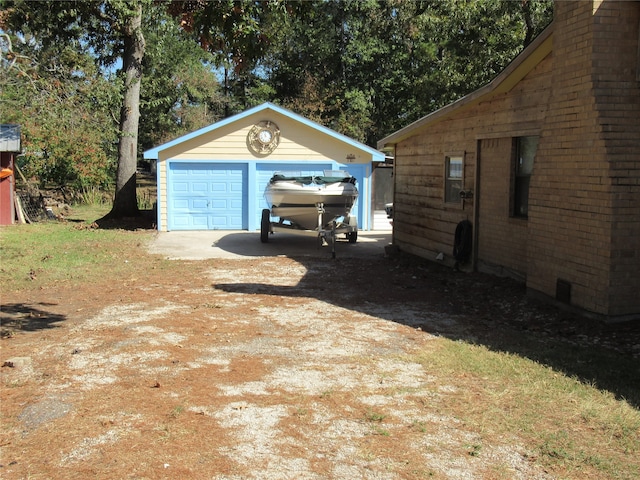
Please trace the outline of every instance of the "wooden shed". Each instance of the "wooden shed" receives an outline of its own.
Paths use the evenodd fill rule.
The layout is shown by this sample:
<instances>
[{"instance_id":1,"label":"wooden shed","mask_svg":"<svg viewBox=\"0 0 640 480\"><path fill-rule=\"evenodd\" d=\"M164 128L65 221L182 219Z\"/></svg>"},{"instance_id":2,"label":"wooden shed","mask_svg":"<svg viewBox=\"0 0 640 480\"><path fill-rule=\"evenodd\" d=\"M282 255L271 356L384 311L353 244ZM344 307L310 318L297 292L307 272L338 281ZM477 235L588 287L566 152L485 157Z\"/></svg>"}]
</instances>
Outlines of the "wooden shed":
<instances>
[{"instance_id":1,"label":"wooden shed","mask_svg":"<svg viewBox=\"0 0 640 480\"><path fill-rule=\"evenodd\" d=\"M374 162L384 162L384 154L376 150L271 103L266 103L144 152L144 158L156 161L158 204L157 230L259 230L262 209L269 207L263 197L264 188L275 171L297 172L303 175L317 175L326 170L346 170L358 180L359 197L353 211L361 230L370 230L372 226L372 171Z\"/></svg>"},{"instance_id":2,"label":"wooden shed","mask_svg":"<svg viewBox=\"0 0 640 480\"><path fill-rule=\"evenodd\" d=\"M20 125L4 124L0 126L0 225L10 225L14 223L16 218L15 201L15 157L21 152Z\"/></svg>"},{"instance_id":3,"label":"wooden shed","mask_svg":"<svg viewBox=\"0 0 640 480\"><path fill-rule=\"evenodd\" d=\"M453 265L456 227L465 219L472 223L472 247L469 268L513 276L525 281L530 292L597 316L612 319L640 318L640 76L640 3L599 0L556 2L553 23L488 85L377 142L379 149L392 152L395 158L394 243L402 250L433 260L440 259Z\"/></svg>"}]
</instances>

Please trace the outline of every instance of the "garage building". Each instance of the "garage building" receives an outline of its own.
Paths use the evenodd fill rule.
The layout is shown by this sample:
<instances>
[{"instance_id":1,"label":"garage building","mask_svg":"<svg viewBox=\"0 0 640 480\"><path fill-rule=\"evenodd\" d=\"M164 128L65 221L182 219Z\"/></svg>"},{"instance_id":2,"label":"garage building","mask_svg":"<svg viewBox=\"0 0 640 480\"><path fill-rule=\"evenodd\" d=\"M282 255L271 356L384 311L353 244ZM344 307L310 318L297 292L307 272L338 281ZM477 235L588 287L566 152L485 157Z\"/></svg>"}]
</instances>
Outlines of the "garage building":
<instances>
[{"instance_id":1,"label":"garage building","mask_svg":"<svg viewBox=\"0 0 640 480\"><path fill-rule=\"evenodd\" d=\"M374 163L384 162L384 154L363 144L271 103L266 103L144 152L144 158L156 161L158 205L158 231L185 230L259 230L262 209L269 208L263 196L264 188L275 171L295 172L301 175L320 175L326 170L345 170L358 180L359 198L352 212L357 217L359 230L371 230L373 225L372 198L372 171Z\"/></svg>"}]
</instances>

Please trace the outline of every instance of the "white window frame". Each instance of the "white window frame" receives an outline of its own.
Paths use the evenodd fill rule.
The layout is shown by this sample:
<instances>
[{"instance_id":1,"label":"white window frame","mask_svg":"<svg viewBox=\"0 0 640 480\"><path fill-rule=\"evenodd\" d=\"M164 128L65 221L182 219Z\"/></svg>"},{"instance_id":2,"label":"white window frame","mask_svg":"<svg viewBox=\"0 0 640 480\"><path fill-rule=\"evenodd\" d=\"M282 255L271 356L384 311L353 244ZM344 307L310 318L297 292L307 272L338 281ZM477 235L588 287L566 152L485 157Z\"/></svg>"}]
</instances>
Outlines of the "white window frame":
<instances>
[{"instance_id":1,"label":"white window frame","mask_svg":"<svg viewBox=\"0 0 640 480\"><path fill-rule=\"evenodd\" d=\"M465 165L464 160L464 153L456 153L454 154L449 154L445 156L444 183L444 190L443 199L445 204L460 204L461 200L460 191L464 190L464 169ZM451 166L454 161L456 168L452 170Z\"/></svg>"}]
</instances>

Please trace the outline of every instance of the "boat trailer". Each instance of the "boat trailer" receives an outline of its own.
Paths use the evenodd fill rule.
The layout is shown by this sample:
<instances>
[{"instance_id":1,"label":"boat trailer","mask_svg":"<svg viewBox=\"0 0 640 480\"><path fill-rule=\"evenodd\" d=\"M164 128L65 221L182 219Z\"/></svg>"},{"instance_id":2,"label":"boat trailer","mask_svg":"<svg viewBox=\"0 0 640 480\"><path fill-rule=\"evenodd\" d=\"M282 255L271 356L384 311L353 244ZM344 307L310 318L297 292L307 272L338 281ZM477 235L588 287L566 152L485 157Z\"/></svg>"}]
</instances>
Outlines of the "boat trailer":
<instances>
[{"instance_id":1,"label":"boat trailer","mask_svg":"<svg viewBox=\"0 0 640 480\"><path fill-rule=\"evenodd\" d=\"M318 240L318 249L325 243L331 245L332 257L335 258L335 242L338 235L344 234L349 243L356 243L358 234L357 219L355 216L350 216L344 217L344 221L333 220L328 224L324 224L323 217L325 211L323 203L317 203L316 207L318 215L318 226L315 230L304 229L289 220L285 217L279 216L280 220L277 222L271 222L271 210L267 209L262 209L260 239L263 244L269 242L269 235L278 232L286 232L309 236L315 236Z\"/></svg>"}]
</instances>

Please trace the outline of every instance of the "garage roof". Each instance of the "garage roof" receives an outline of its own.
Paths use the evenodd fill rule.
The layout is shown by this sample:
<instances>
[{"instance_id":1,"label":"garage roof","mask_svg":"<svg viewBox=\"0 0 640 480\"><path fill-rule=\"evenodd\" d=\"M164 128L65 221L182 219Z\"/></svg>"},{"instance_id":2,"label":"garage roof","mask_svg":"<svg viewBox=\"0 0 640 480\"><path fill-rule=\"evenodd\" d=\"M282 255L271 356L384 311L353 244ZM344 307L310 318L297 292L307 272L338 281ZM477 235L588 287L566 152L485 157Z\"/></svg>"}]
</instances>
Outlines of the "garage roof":
<instances>
[{"instance_id":1,"label":"garage roof","mask_svg":"<svg viewBox=\"0 0 640 480\"><path fill-rule=\"evenodd\" d=\"M144 152L144 159L159 159L160 152L184 142L213 131L262 111L270 110L292 119L311 128L324 135L327 135L342 142L371 156L372 161L379 162L384 161L385 155L381 152L341 134L288 110L268 102L260 105L233 116L227 118L206 127L200 129L169 142Z\"/></svg>"}]
</instances>

